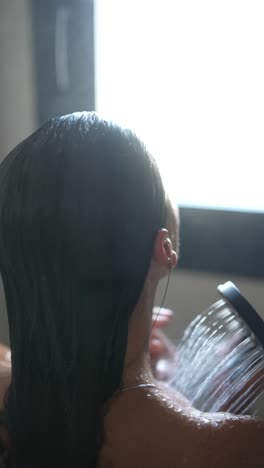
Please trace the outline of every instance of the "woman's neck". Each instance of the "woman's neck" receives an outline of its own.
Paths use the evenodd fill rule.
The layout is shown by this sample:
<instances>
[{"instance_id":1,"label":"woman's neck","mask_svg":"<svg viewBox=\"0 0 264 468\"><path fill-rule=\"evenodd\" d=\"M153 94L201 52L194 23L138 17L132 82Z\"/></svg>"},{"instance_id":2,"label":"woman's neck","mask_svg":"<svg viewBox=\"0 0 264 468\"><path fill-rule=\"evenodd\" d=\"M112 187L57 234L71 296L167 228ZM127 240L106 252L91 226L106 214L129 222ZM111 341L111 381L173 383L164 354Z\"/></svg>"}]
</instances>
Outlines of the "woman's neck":
<instances>
[{"instance_id":1,"label":"woman's neck","mask_svg":"<svg viewBox=\"0 0 264 468\"><path fill-rule=\"evenodd\" d=\"M143 384L147 384L154 383L154 378L151 370L149 353L147 351L137 359L133 361L127 361L126 364L123 375L122 387L128 387Z\"/></svg>"}]
</instances>

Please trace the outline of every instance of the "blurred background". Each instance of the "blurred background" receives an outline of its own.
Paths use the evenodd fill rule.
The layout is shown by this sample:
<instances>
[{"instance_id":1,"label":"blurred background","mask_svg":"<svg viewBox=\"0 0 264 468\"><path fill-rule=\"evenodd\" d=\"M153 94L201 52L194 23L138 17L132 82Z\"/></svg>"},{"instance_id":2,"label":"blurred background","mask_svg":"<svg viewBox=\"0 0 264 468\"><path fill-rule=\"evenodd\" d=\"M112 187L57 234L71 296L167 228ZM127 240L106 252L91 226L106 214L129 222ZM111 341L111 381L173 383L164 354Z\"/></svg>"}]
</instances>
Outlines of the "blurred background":
<instances>
[{"instance_id":1,"label":"blurred background","mask_svg":"<svg viewBox=\"0 0 264 468\"><path fill-rule=\"evenodd\" d=\"M224 0L217 2L206 1L146 0L0 0L0 96L1 112L0 135L0 155L1 159L18 143L51 116L82 110L97 110L102 114L134 129L145 142L157 160L166 186L174 203L180 205L181 221L181 249L179 266L172 275L164 305L175 310L175 318L167 331L172 338L179 337L192 318L211 304L218 297L216 287L227 280L233 281L264 319L264 205L262 165L264 145L263 135L264 119L264 65L263 58L264 36L264 6L262 1ZM9 342L3 289L0 285L0 342ZM166 280L160 287L156 302L159 306L166 287Z\"/></svg>"}]
</instances>

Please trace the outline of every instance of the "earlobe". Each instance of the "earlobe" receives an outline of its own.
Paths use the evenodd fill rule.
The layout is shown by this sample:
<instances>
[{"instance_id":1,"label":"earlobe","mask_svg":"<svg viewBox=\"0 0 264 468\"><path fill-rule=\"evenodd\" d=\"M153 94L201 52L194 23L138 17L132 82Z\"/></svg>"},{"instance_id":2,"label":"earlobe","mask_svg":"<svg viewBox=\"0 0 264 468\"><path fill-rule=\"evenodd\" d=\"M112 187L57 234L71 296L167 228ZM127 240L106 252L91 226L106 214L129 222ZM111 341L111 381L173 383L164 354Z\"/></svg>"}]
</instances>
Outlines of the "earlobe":
<instances>
[{"instance_id":1,"label":"earlobe","mask_svg":"<svg viewBox=\"0 0 264 468\"><path fill-rule=\"evenodd\" d=\"M173 249L170 256L169 265L171 270L173 270L176 266L178 262L178 258L177 254Z\"/></svg>"}]
</instances>

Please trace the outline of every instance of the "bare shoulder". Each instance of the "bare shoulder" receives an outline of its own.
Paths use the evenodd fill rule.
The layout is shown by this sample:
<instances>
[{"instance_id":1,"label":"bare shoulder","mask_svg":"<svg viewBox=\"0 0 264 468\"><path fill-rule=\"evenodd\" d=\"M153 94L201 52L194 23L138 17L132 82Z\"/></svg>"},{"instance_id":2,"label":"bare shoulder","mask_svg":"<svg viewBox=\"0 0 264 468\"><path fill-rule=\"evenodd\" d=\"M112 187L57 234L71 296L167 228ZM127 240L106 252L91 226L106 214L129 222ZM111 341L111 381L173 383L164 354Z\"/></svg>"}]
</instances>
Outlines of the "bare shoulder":
<instances>
[{"instance_id":1,"label":"bare shoulder","mask_svg":"<svg viewBox=\"0 0 264 468\"><path fill-rule=\"evenodd\" d=\"M222 414L211 415L211 429L208 434L208 466L213 466L216 468L224 467L229 468L246 467L251 468L264 468L264 421L249 417L239 417L224 413Z\"/></svg>"},{"instance_id":2,"label":"bare shoulder","mask_svg":"<svg viewBox=\"0 0 264 468\"><path fill-rule=\"evenodd\" d=\"M186 400L183 400L176 395L173 399L173 405L170 404L172 400L167 392L169 405L168 406L163 398L162 413L162 417L160 413L160 424L164 432L162 439L163 446L166 446L168 456L171 457L171 462L166 466L174 466L175 456L182 461L183 467L208 468L237 468L241 467L250 468L264 468L264 421L247 416L236 416L229 413L214 413L216 414L203 413L191 407Z\"/></svg>"},{"instance_id":3,"label":"bare shoulder","mask_svg":"<svg viewBox=\"0 0 264 468\"><path fill-rule=\"evenodd\" d=\"M123 394L111 407L105 422L105 446L102 454L105 462L110 460L116 468L142 468L148 466L159 468L166 466L166 468L240 468L264 468L264 422L248 417L238 417L225 413L212 414L202 413L194 409L183 399L175 395L171 398L163 389L157 390L138 390L133 393Z\"/></svg>"},{"instance_id":4,"label":"bare shoulder","mask_svg":"<svg viewBox=\"0 0 264 468\"><path fill-rule=\"evenodd\" d=\"M197 410L180 400L174 399L175 404L179 407L178 401L182 406L181 432L184 433L186 444L182 444L186 448L188 441L192 448L189 455L186 451L190 467L194 466L198 467L231 468L245 467L250 468L264 468L264 422L259 419L247 416L238 416L227 413L204 413ZM179 427L179 422L175 422L175 427ZM196 458L196 464L193 463Z\"/></svg>"}]
</instances>

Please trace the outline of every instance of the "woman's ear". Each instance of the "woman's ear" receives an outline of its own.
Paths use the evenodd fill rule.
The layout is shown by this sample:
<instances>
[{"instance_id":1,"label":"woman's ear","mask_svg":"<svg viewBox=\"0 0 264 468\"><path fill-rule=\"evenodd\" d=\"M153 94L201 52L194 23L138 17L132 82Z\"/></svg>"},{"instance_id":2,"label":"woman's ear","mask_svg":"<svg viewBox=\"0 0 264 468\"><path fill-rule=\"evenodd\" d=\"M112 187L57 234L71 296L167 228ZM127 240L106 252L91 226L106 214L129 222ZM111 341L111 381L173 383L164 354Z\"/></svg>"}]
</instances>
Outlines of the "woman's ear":
<instances>
[{"instance_id":1,"label":"woman's ear","mask_svg":"<svg viewBox=\"0 0 264 468\"><path fill-rule=\"evenodd\" d=\"M158 231L155 241L154 250L154 258L157 263L162 267L167 269L174 269L176 265L178 260L177 253L173 249L171 240L169 236L168 230L164 228Z\"/></svg>"}]
</instances>

